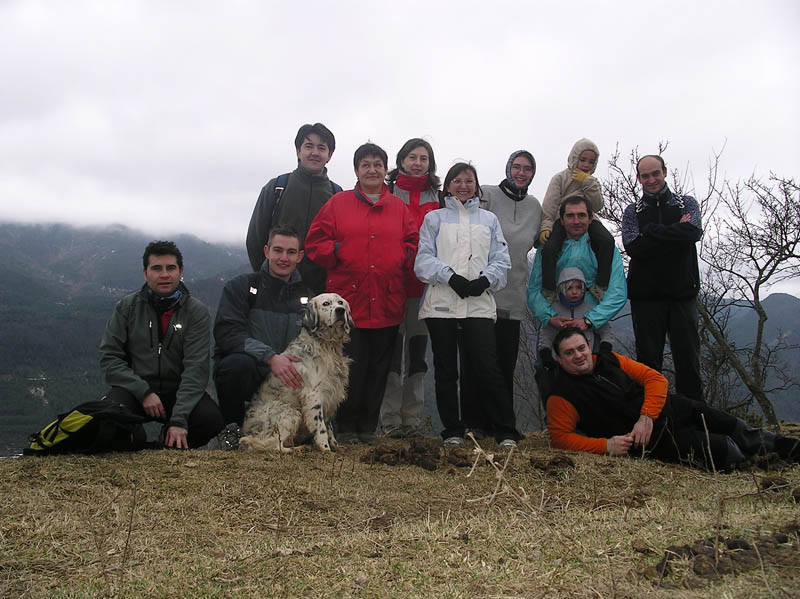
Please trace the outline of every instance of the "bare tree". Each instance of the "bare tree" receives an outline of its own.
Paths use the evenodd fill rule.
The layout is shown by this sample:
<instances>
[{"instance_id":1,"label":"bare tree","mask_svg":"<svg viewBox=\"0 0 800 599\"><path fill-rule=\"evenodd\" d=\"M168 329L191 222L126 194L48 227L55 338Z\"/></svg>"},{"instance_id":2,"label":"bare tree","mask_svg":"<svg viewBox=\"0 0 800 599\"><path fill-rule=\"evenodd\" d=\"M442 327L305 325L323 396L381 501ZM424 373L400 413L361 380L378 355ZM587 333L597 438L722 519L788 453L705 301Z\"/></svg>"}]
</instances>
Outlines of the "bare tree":
<instances>
[{"instance_id":1,"label":"bare tree","mask_svg":"<svg viewBox=\"0 0 800 599\"><path fill-rule=\"evenodd\" d=\"M544 407L535 378L536 367L539 361L537 346L538 339L535 319L528 313L521 323L519 352L517 364L514 376L514 403L516 407L517 423L525 430L544 430L546 426L546 419Z\"/></svg>"},{"instance_id":2,"label":"bare tree","mask_svg":"<svg viewBox=\"0 0 800 599\"><path fill-rule=\"evenodd\" d=\"M763 306L764 295L774 285L800 276L800 191L794 180L771 174L766 182L754 176L743 182L732 183L719 176L721 151L713 154L708 167L705 190L699 193L693 183L690 169L685 169L683 180L676 169L671 174L673 190L678 194L687 191L695 196L700 206L704 227L699 256L704 266L698 303L701 325L700 333L703 349L701 360L704 372L706 400L726 409L742 408L755 399L769 423L777 428L778 422L769 395L797 385L796 379L780 358L781 352L791 348L780 335L776 340L765 339L766 312ZM624 207L639 198L635 167L639 154L635 148L624 161L617 147L609 163L609 178L603 182L605 205L599 215L619 234ZM728 323L734 309L751 309L757 316L753 342L739 347L731 338ZM658 154L667 150L668 143L659 143Z\"/></svg>"},{"instance_id":3,"label":"bare tree","mask_svg":"<svg viewBox=\"0 0 800 599\"><path fill-rule=\"evenodd\" d=\"M703 295L714 300L699 302L699 311L703 325L760 407L767 421L775 427L778 423L769 394L798 385L797 381L779 358L780 351L789 348L780 334L777 340L765 339L765 327L768 317L763 305L764 296L773 285L800 276L800 188L793 180L771 174L766 182L754 176L743 182L731 183L725 180L716 192L718 205L705 227L701 258L707 267L703 279ZM754 341L744 347L737 347L725 333L725 326L719 315L729 314L732 308L747 308L757 316Z\"/></svg>"}]
</instances>

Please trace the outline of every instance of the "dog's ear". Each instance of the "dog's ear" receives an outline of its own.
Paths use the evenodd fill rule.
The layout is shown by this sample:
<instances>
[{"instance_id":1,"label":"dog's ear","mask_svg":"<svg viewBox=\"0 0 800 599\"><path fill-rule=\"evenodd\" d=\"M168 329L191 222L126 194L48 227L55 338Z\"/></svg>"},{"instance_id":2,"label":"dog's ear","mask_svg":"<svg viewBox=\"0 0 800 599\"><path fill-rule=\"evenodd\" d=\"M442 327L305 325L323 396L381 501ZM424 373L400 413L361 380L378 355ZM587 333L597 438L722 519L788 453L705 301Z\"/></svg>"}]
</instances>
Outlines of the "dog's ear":
<instances>
[{"instance_id":1,"label":"dog's ear","mask_svg":"<svg viewBox=\"0 0 800 599\"><path fill-rule=\"evenodd\" d=\"M306 304L302 314L302 326L313 333L319 328L319 317L316 309L316 305L313 301Z\"/></svg>"},{"instance_id":2,"label":"dog's ear","mask_svg":"<svg viewBox=\"0 0 800 599\"><path fill-rule=\"evenodd\" d=\"M346 317L345 320L345 330L349 335L351 329L355 328L355 324L351 316L351 312L349 304L346 300L343 299L345 310Z\"/></svg>"}]
</instances>

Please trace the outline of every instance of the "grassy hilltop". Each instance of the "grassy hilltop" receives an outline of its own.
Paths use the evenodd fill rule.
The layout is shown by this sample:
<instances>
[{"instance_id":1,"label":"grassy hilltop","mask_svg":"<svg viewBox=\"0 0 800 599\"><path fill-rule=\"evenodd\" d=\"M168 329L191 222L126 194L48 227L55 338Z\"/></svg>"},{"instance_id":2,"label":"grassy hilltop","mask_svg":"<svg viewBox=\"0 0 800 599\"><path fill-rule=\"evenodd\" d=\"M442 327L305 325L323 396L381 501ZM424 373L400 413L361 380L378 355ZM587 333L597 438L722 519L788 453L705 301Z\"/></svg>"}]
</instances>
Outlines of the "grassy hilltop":
<instances>
[{"instance_id":1,"label":"grassy hilltop","mask_svg":"<svg viewBox=\"0 0 800 599\"><path fill-rule=\"evenodd\" d=\"M61 457L0 460L0 597L437 597L796 597L800 588L799 510L791 493L800 494L800 466L777 472L708 473L649 461L553 452L544 433L530 436L509 458L465 451L440 456L438 440L412 447L399 440L376 450L349 446L332 455L311 450L287 456L211 451L156 451L95 457ZM410 459L434 469L402 464Z\"/></svg>"}]
</instances>

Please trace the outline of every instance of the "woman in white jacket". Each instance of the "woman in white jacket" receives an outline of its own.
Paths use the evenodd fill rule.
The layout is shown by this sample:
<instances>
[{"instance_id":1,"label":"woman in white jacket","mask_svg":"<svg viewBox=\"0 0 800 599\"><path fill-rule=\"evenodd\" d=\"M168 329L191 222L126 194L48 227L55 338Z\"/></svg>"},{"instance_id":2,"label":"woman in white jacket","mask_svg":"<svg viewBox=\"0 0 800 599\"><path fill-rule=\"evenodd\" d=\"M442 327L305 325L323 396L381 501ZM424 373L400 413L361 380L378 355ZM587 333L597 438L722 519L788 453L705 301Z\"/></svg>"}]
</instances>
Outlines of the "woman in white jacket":
<instances>
[{"instance_id":1,"label":"woman in white jacket","mask_svg":"<svg viewBox=\"0 0 800 599\"><path fill-rule=\"evenodd\" d=\"M444 427L441 434L448 446L461 445L466 429L465 422L474 423L481 418L488 418L491 422L482 422L482 428L492 431L502 449L512 449L521 437L516 428L513 408L497 358L494 330L496 308L493 292L503 289L511 265L507 245L496 215L479 207L480 186L475 168L468 163L457 163L448 172L443 185L444 207L427 214L420 231L419 247L414 269L418 278L426 284L418 317L425 319L431 339L434 361L437 408ZM480 387L476 402L464 401L459 407L458 388L458 352L459 328L466 360L474 370Z\"/></svg>"}]
</instances>

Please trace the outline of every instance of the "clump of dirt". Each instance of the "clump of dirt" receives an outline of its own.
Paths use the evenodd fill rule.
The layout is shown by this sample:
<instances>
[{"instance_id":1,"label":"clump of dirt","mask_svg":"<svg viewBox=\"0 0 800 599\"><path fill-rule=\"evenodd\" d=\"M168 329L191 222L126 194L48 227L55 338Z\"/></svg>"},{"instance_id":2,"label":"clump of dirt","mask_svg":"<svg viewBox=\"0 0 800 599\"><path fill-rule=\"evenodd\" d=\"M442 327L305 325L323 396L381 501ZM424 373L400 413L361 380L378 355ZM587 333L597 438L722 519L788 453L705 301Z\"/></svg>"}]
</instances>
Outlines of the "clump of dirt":
<instances>
[{"instance_id":1,"label":"clump of dirt","mask_svg":"<svg viewBox=\"0 0 800 599\"><path fill-rule=\"evenodd\" d=\"M575 468L575 463L568 455L559 453L549 459L543 458L531 457L530 462L533 467L549 475L561 477L570 469Z\"/></svg>"},{"instance_id":2,"label":"clump of dirt","mask_svg":"<svg viewBox=\"0 0 800 599\"><path fill-rule=\"evenodd\" d=\"M790 486L788 480L782 477L776 476L766 476L761 478L759 485L761 489L765 491L778 492L782 491Z\"/></svg>"},{"instance_id":3,"label":"clump of dirt","mask_svg":"<svg viewBox=\"0 0 800 599\"><path fill-rule=\"evenodd\" d=\"M666 579L673 570L672 562L679 559L689 560L692 572L680 582L683 587L695 589L702 588L726 575L737 575L752 569L775 565L796 568L800 567L800 552L797 547L800 542L800 524L794 520L772 535L764 536L754 542L742 538L717 536L695 541L692 545L674 545L667 548L661 561L655 566L644 571L644 576L655 580L657 585L666 588L678 588Z\"/></svg>"},{"instance_id":4,"label":"clump of dirt","mask_svg":"<svg viewBox=\"0 0 800 599\"><path fill-rule=\"evenodd\" d=\"M366 463L380 463L391 466L404 465L415 465L431 471L444 466L471 467L472 461L469 452L462 448L444 451L441 440L434 438L412 438L407 443L387 442L382 442L370 449L360 460Z\"/></svg>"}]
</instances>

